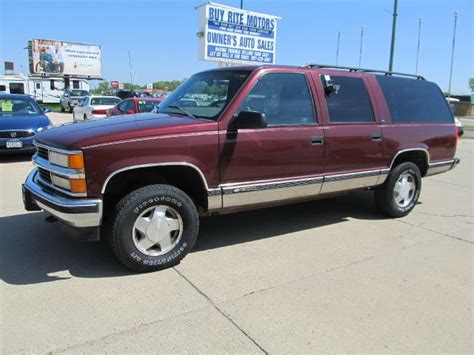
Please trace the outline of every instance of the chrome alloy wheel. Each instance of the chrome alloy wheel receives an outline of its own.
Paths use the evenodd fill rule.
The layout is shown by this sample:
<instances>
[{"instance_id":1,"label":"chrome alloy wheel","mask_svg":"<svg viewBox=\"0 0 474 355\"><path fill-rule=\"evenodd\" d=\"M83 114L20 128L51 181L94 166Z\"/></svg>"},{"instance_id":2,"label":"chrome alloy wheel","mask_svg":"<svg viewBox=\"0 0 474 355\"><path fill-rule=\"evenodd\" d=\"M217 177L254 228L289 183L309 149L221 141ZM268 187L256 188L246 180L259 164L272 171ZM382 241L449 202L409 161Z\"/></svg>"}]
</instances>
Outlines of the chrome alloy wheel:
<instances>
[{"instance_id":1,"label":"chrome alloy wheel","mask_svg":"<svg viewBox=\"0 0 474 355\"><path fill-rule=\"evenodd\" d=\"M163 205L153 206L143 211L136 220L133 226L132 233L132 237L135 247L144 254L150 256L157 256L165 254L176 246L180 241L183 231L183 223L181 215L174 209L169 206Z\"/></svg>"},{"instance_id":2,"label":"chrome alloy wheel","mask_svg":"<svg viewBox=\"0 0 474 355\"><path fill-rule=\"evenodd\" d=\"M399 207L404 208L408 206L412 202L415 195L416 189L416 182L415 178L413 174L409 172L403 172L399 177L395 184L394 189L394 198L395 202Z\"/></svg>"}]
</instances>

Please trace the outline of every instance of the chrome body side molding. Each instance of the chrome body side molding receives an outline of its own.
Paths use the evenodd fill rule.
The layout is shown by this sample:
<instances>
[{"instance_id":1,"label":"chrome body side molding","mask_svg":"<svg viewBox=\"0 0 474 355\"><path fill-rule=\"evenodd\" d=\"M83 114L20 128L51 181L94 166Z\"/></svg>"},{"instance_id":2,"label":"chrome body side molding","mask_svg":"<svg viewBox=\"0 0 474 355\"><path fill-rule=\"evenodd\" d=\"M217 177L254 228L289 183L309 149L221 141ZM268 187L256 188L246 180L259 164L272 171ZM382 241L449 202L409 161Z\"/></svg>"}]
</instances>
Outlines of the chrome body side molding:
<instances>
[{"instance_id":1,"label":"chrome body side molding","mask_svg":"<svg viewBox=\"0 0 474 355\"><path fill-rule=\"evenodd\" d=\"M280 181L268 181L257 183L243 183L227 184L221 185L222 193L223 208L235 207L247 205L252 205L264 203L294 199L303 198L319 194L323 181L323 177L317 177Z\"/></svg>"},{"instance_id":2,"label":"chrome body side molding","mask_svg":"<svg viewBox=\"0 0 474 355\"><path fill-rule=\"evenodd\" d=\"M456 158L454 159L444 161L436 162L429 164L428 170L426 176L431 176L433 175L442 173L450 170L457 166L458 163L459 165L460 160Z\"/></svg>"},{"instance_id":3,"label":"chrome body side molding","mask_svg":"<svg viewBox=\"0 0 474 355\"><path fill-rule=\"evenodd\" d=\"M381 169L367 171L341 174L329 175L324 177L324 182L322 188L321 193L329 193L349 190L361 188L374 186L378 184Z\"/></svg>"}]
</instances>

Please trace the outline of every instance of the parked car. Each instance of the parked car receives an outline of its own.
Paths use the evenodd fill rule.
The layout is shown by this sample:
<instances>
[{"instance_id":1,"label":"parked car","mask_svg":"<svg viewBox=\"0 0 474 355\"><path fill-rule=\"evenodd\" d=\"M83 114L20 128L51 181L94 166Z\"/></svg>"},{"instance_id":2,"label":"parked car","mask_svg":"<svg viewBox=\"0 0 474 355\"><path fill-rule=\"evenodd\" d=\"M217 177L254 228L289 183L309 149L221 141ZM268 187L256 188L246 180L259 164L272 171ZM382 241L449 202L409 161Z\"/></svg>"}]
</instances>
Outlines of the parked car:
<instances>
[{"instance_id":1,"label":"parked car","mask_svg":"<svg viewBox=\"0 0 474 355\"><path fill-rule=\"evenodd\" d=\"M71 90L65 90L63 95L60 97L61 112L67 111L71 113L73 112L74 107L79 105L80 103L84 98L85 97L90 95L88 91L86 90L73 89Z\"/></svg>"},{"instance_id":2,"label":"parked car","mask_svg":"<svg viewBox=\"0 0 474 355\"><path fill-rule=\"evenodd\" d=\"M95 118L102 118L106 117L107 110L110 109L120 102L121 100L120 98L112 96L88 96L83 99L79 105L74 108L73 113L73 121L76 122L80 120L85 120Z\"/></svg>"},{"instance_id":3,"label":"parked car","mask_svg":"<svg viewBox=\"0 0 474 355\"><path fill-rule=\"evenodd\" d=\"M462 122L456 117L454 118L456 126L458 131L458 135L459 137L463 136L464 132L464 130Z\"/></svg>"},{"instance_id":4,"label":"parked car","mask_svg":"<svg viewBox=\"0 0 474 355\"><path fill-rule=\"evenodd\" d=\"M118 115L131 114L151 112L156 110L157 105L164 99L158 98L130 98L122 101L116 105L112 108L107 110L107 116L114 116Z\"/></svg>"},{"instance_id":5,"label":"parked car","mask_svg":"<svg viewBox=\"0 0 474 355\"><path fill-rule=\"evenodd\" d=\"M27 95L17 94L0 94L0 152L10 152L14 153L23 152L33 152L36 150L33 143L36 133L51 127L51 120L44 114L51 111L48 109L42 110L40 106L33 99Z\"/></svg>"},{"instance_id":6,"label":"parked car","mask_svg":"<svg viewBox=\"0 0 474 355\"><path fill-rule=\"evenodd\" d=\"M462 122L455 116L454 118L455 122L458 132L458 136L460 137L464 134L464 130ZM446 99L453 113L454 116L455 112L455 103L460 102L460 100L455 98L448 98L450 97L446 98Z\"/></svg>"},{"instance_id":7,"label":"parked car","mask_svg":"<svg viewBox=\"0 0 474 355\"><path fill-rule=\"evenodd\" d=\"M455 157L457 134L452 113L438 86L417 76L351 68L310 65L305 67L271 66L223 68L202 72L192 76L161 103L157 114L130 115L110 120L85 122L79 130L73 125L66 125L43 132L37 137L38 152L33 159L37 167L28 175L23 190L26 210L43 209L50 222L71 228L86 240L107 239L116 257L128 268L142 272L166 268L177 264L193 247L199 231L199 217L273 205L328 197L357 190L368 190L374 193L377 208L388 216L395 218L407 215L416 205L420 195L423 177L446 172L460 163ZM188 95L217 93L215 100L192 107L180 107L180 100Z\"/></svg>"},{"instance_id":8,"label":"parked car","mask_svg":"<svg viewBox=\"0 0 474 355\"><path fill-rule=\"evenodd\" d=\"M116 92L115 95L123 100L129 98L135 97L142 98L151 97L148 93L144 92L123 89Z\"/></svg>"}]
</instances>

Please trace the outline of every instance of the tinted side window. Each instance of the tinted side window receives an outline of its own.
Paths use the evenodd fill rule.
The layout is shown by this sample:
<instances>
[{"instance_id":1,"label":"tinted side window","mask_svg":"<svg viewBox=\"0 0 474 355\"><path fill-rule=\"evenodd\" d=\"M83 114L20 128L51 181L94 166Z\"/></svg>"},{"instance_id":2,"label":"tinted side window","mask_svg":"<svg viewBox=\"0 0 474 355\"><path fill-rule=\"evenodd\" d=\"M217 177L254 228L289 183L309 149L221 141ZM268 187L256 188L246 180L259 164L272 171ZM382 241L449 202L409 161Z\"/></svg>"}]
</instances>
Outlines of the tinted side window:
<instances>
[{"instance_id":1,"label":"tinted side window","mask_svg":"<svg viewBox=\"0 0 474 355\"><path fill-rule=\"evenodd\" d=\"M126 107L128 103L128 101L123 101L118 105L118 109L122 112L125 112L126 111Z\"/></svg>"},{"instance_id":2,"label":"tinted side window","mask_svg":"<svg viewBox=\"0 0 474 355\"><path fill-rule=\"evenodd\" d=\"M134 113L136 110L136 108L134 100L130 100L127 105L126 108L127 112L128 110L132 110Z\"/></svg>"},{"instance_id":3,"label":"tinted side window","mask_svg":"<svg viewBox=\"0 0 474 355\"><path fill-rule=\"evenodd\" d=\"M312 97L304 74L296 73L271 73L263 76L252 89L239 108L239 111L257 111L265 114L269 126L286 125L294 125L309 124L315 122L314 115Z\"/></svg>"},{"instance_id":4,"label":"tinted side window","mask_svg":"<svg viewBox=\"0 0 474 355\"><path fill-rule=\"evenodd\" d=\"M329 119L331 123L370 123L375 121L372 107L369 95L364 83L363 79L354 77L336 76L330 76L330 79L338 90L325 95L329 113ZM321 79L324 88L326 85L327 75L323 75Z\"/></svg>"},{"instance_id":5,"label":"tinted side window","mask_svg":"<svg viewBox=\"0 0 474 355\"><path fill-rule=\"evenodd\" d=\"M406 78L377 76L378 82L384 94L392 119L392 123L453 123L453 117L448 105L442 93L436 84L423 80L417 80Z\"/></svg>"}]
</instances>

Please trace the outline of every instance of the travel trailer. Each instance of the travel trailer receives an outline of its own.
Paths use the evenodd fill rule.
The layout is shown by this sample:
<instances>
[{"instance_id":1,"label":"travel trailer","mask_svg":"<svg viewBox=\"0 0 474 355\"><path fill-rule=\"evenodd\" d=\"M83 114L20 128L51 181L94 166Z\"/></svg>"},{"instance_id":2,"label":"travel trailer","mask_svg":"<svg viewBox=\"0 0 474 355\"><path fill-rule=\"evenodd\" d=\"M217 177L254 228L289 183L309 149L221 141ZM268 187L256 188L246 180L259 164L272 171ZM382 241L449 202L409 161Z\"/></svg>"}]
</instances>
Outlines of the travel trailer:
<instances>
[{"instance_id":1,"label":"travel trailer","mask_svg":"<svg viewBox=\"0 0 474 355\"><path fill-rule=\"evenodd\" d=\"M8 75L0 76L0 93L23 94L29 95L40 103L59 103L65 89L79 89L89 91L89 83L87 80L83 79L68 77L45 77L29 75L29 76L19 74L15 75Z\"/></svg>"}]
</instances>

